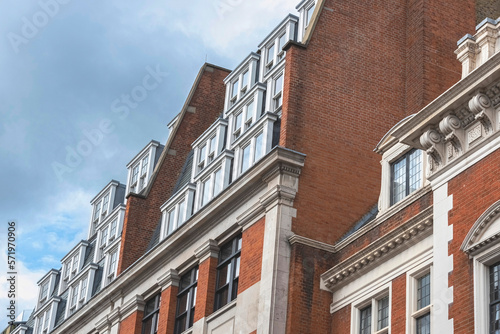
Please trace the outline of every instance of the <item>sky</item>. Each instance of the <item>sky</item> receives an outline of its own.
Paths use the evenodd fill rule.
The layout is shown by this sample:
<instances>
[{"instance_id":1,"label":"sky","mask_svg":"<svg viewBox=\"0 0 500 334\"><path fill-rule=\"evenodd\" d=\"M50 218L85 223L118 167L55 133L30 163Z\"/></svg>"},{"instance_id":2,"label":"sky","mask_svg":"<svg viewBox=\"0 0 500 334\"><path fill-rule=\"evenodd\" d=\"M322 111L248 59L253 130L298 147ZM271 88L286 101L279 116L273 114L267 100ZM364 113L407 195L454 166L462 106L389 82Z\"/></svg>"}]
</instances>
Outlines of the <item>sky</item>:
<instances>
[{"instance_id":1,"label":"sky","mask_svg":"<svg viewBox=\"0 0 500 334\"><path fill-rule=\"evenodd\" d=\"M5 309L9 302L7 276L7 242L8 222L15 222L15 254L17 277L17 311L34 308L38 292L37 281L52 268L60 269L60 260L81 240L86 238L91 212L90 200L112 179L126 183L126 165L152 138L164 144L168 136L167 125L181 109L198 72L205 61L230 69L238 65L288 13L296 14L297 0L251 0L135 1L113 0L102 1L52 0L0 0L0 180L3 190L0 194L0 330L8 324ZM117 107L134 91L146 92L142 96L136 94L128 114L116 113ZM154 72L156 80L145 91L142 79Z\"/></svg>"}]
</instances>

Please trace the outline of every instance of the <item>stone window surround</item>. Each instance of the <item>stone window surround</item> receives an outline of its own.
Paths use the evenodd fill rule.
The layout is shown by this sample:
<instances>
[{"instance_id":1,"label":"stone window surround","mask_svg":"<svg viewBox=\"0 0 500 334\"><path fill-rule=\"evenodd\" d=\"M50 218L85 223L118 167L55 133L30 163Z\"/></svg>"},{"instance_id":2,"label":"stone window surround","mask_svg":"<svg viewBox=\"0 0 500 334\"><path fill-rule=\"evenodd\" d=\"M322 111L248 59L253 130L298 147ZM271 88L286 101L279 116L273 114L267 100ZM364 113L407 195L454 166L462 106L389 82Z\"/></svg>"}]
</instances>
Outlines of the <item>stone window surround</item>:
<instances>
[{"instance_id":1,"label":"stone window surround","mask_svg":"<svg viewBox=\"0 0 500 334\"><path fill-rule=\"evenodd\" d=\"M371 328L373 333L378 334L390 333L391 321L392 290L392 281L379 287L371 293L369 297L363 295L363 298L353 302L351 305L351 334L358 334L360 331L360 313L361 309L370 305L372 306L372 324ZM379 330L375 330L377 327L378 306L378 301L385 297L389 297L389 313L388 326L383 329Z\"/></svg>"}]
</instances>

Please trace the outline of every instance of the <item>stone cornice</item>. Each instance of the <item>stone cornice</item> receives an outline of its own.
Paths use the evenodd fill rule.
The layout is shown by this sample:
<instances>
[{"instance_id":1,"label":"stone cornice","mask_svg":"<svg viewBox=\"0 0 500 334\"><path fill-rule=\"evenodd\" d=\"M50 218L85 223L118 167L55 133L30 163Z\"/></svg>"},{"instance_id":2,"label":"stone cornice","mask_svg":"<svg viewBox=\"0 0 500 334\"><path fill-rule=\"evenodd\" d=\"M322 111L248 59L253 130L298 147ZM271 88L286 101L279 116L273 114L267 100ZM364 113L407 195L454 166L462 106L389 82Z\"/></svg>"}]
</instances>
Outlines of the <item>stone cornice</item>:
<instances>
[{"instance_id":1,"label":"stone cornice","mask_svg":"<svg viewBox=\"0 0 500 334\"><path fill-rule=\"evenodd\" d=\"M169 269L164 275L157 279L158 285L162 287L162 291L167 289L172 286L179 286L180 277L177 271L173 269Z\"/></svg>"},{"instance_id":2,"label":"stone cornice","mask_svg":"<svg viewBox=\"0 0 500 334\"><path fill-rule=\"evenodd\" d=\"M206 260L211 257L218 257L219 248L218 245L217 241L210 239L200 247L199 248L195 250L195 255L199 260L200 263L205 261Z\"/></svg>"},{"instance_id":3,"label":"stone cornice","mask_svg":"<svg viewBox=\"0 0 500 334\"><path fill-rule=\"evenodd\" d=\"M377 240L361 251L350 257L321 275L321 284L322 288L332 292L337 288L350 282L368 269L376 264L387 260L402 250L407 248L428 236L432 233L432 226L433 226L431 214L428 214L423 217L413 218L402 226L398 228Z\"/></svg>"},{"instance_id":4,"label":"stone cornice","mask_svg":"<svg viewBox=\"0 0 500 334\"><path fill-rule=\"evenodd\" d=\"M294 234L289 239L288 238L290 245L299 244L324 251L332 253L336 252L335 246L328 244L315 240Z\"/></svg>"},{"instance_id":5,"label":"stone cornice","mask_svg":"<svg viewBox=\"0 0 500 334\"><path fill-rule=\"evenodd\" d=\"M483 232L500 214L500 201L497 201L492 205L482 214L469 231L462 244L460 249L468 255L472 255L476 254L488 246L492 244L500 241L500 232L496 233L481 241L478 240Z\"/></svg>"}]
</instances>

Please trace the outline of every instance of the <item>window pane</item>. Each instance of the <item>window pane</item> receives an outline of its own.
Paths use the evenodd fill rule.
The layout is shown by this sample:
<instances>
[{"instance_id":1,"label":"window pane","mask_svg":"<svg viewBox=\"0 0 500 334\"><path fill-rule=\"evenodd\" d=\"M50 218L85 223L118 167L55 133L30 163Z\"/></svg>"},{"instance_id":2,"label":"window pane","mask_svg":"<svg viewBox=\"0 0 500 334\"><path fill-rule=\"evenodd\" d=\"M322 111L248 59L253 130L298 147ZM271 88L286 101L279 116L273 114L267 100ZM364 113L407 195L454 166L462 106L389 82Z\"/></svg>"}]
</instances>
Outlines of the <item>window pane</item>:
<instances>
[{"instance_id":1,"label":"window pane","mask_svg":"<svg viewBox=\"0 0 500 334\"><path fill-rule=\"evenodd\" d=\"M222 171L223 170L219 169L215 172L214 177L215 181L214 186L214 196L218 195L222 190L223 183L222 176Z\"/></svg>"},{"instance_id":2,"label":"window pane","mask_svg":"<svg viewBox=\"0 0 500 334\"><path fill-rule=\"evenodd\" d=\"M226 287L218 292L217 297L217 307L220 308L227 304L228 302L228 294L229 286L226 286Z\"/></svg>"},{"instance_id":3,"label":"window pane","mask_svg":"<svg viewBox=\"0 0 500 334\"><path fill-rule=\"evenodd\" d=\"M142 333L146 334L150 334L151 332L152 326L152 322L153 318L151 317L150 317L143 322L143 326Z\"/></svg>"},{"instance_id":4,"label":"window pane","mask_svg":"<svg viewBox=\"0 0 500 334\"><path fill-rule=\"evenodd\" d=\"M247 123L252 119L254 110L254 100L247 105L246 121L245 119L246 124Z\"/></svg>"},{"instance_id":5,"label":"window pane","mask_svg":"<svg viewBox=\"0 0 500 334\"><path fill-rule=\"evenodd\" d=\"M149 160L149 155L145 157L144 157L142 161L142 164L141 175L143 175L147 173L147 169Z\"/></svg>"},{"instance_id":6,"label":"window pane","mask_svg":"<svg viewBox=\"0 0 500 334\"><path fill-rule=\"evenodd\" d=\"M185 221L185 201L181 201L179 204L178 209L178 226L182 225Z\"/></svg>"},{"instance_id":7,"label":"window pane","mask_svg":"<svg viewBox=\"0 0 500 334\"><path fill-rule=\"evenodd\" d=\"M234 82L232 86L232 91L231 98L235 97L236 95L237 97L238 88L238 84L239 84L238 80Z\"/></svg>"},{"instance_id":8,"label":"window pane","mask_svg":"<svg viewBox=\"0 0 500 334\"><path fill-rule=\"evenodd\" d=\"M237 257L236 260L235 268L235 272L234 277L239 277L240 269L240 257Z\"/></svg>"},{"instance_id":9,"label":"window pane","mask_svg":"<svg viewBox=\"0 0 500 334\"><path fill-rule=\"evenodd\" d=\"M234 130L236 131L241 128L242 122L242 117L243 117L242 113L238 113L240 114L236 115L235 120L235 126Z\"/></svg>"},{"instance_id":10,"label":"window pane","mask_svg":"<svg viewBox=\"0 0 500 334\"><path fill-rule=\"evenodd\" d=\"M217 146L216 148L216 136L215 136L210 139L210 154L214 153L215 154Z\"/></svg>"},{"instance_id":11,"label":"window pane","mask_svg":"<svg viewBox=\"0 0 500 334\"><path fill-rule=\"evenodd\" d=\"M169 235L174 231L175 225L175 220L174 222L175 216L175 209L174 209L167 213L168 217L168 225L167 234Z\"/></svg>"},{"instance_id":12,"label":"window pane","mask_svg":"<svg viewBox=\"0 0 500 334\"><path fill-rule=\"evenodd\" d=\"M371 305L361 310L360 311L360 334L371 334L371 316L372 310Z\"/></svg>"},{"instance_id":13,"label":"window pane","mask_svg":"<svg viewBox=\"0 0 500 334\"><path fill-rule=\"evenodd\" d=\"M417 330L417 334L430 334L430 315L429 313L416 319Z\"/></svg>"},{"instance_id":14,"label":"window pane","mask_svg":"<svg viewBox=\"0 0 500 334\"><path fill-rule=\"evenodd\" d=\"M419 189L421 187L422 175L422 155L421 151L412 151L409 156L409 193Z\"/></svg>"},{"instance_id":15,"label":"window pane","mask_svg":"<svg viewBox=\"0 0 500 334\"><path fill-rule=\"evenodd\" d=\"M248 85L249 84L248 79L248 71L247 71L243 73L242 78L242 88Z\"/></svg>"},{"instance_id":16,"label":"window pane","mask_svg":"<svg viewBox=\"0 0 500 334\"><path fill-rule=\"evenodd\" d=\"M282 91L283 87L283 74L281 74L275 81L274 91L274 95L276 95L280 92Z\"/></svg>"},{"instance_id":17,"label":"window pane","mask_svg":"<svg viewBox=\"0 0 500 334\"><path fill-rule=\"evenodd\" d=\"M200 148L198 161L199 163L204 161L205 160L206 150L206 144L204 145Z\"/></svg>"},{"instance_id":18,"label":"window pane","mask_svg":"<svg viewBox=\"0 0 500 334\"><path fill-rule=\"evenodd\" d=\"M200 205L204 205L209 202L210 198L210 183L211 179L209 179L202 183L203 192L202 193L202 204Z\"/></svg>"},{"instance_id":19,"label":"window pane","mask_svg":"<svg viewBox=\"0 0 500 334\"><path fill-rule=\"evenodd\" d=\"M220 251L219 263L220 263L229 258L230 258L233 253L232 252L232 243L228 243L223 246L222 247Z\"/></svg>"},{"instance_id":20,"label":"window pane","mask_svg":"<svg viewBox=\"0 0 500 334\"><path fill-rule=\"evenodd\" d=\"M284 33L284 34L280 36L279 41L279 45L278 52L281 52L283 47L286 43L287 42L286 39L286 33Z\"/></svg>"},{"instance_id":21,"label":"window pane","mask_svg":"<svg viewBox=\"0 0 500 334\"><path fill-rule=\"evenodd\" d=\"M274 44L268 48L267 58L267 62L266 63L268 64L274 60Z\"/></svg>"},{"instance_id":22,"label":"window pane","mask_svg":"<svg viewBox=\"0 0 500 334\"><path fill-rule=\"evenodd\" d=\"M308 26L310 22L311 18L315 8L315 5L313 6L307 10L306 19L306 26Z\"/></svg>"},{"instance_id":23,"label":"window pane","mask_svg":"<svg viewBox=\"0 0 500 334\"><path fill-rule=\"evenodd\" d=\"M258 160L262 157L263 153L263 133L261 133L256 137L255 144L255 153L254 162Z\"/></svg>"},{"instance_id":24,"label":"window pane","mask_svg":"<svg viewBox=\"0 0 500 334\"><path fill-rule=\"evenodd\" d=\"M178 297L178 310L179 314L180 314L188 310L188 301L190 296L189 291Z\"/></svg>"},{"instance_id":25,"label":"window pane","mask_svg":"<svg viewBox=\"0 0 500 334\"><path fill-rule=\"evenodd\" d=\"M389 298L388 296L383 298L378 301L378 312L377 317L378 321L377 330L380 330L384 328L388 327L389 313Z\"/></svg>"},{"instance_id":26,"label":"window pane","mask_svg":"<svg viewBox=\"0 0 500 334\"><path fill-rule=\"evenodd\" d=\"M392 178L393 176L392 185L392 204L396 203L406 197L406 159L402 159L402 160L393 164L392 169Z\"/></svg>"},{"instance_id":27,"label":"window pane","mask_svg":"<svg viewBox=\"0 0 500 334\"><path fill-rule=\"evenodd\" d=\"M417 309L420 309L430 305L430 273L418 279L417 284Z\"/></svg>"},{"instance_id":28,"label":"window pane","mask_svg":"<svg viewBox=\"0 0 500 334\"><path fill-rule=\"evenodd\" d=\"M228 283L229 283L231 268L231 263L229 262L228 264L224 266L219 269L219 275L217 285L219 287L221 287Z\"/></svg>"},{"instance_id":29,"label":"window pane","mask_svg":"<svg viewBox=\"0 0 500 334\"><path fill-rule=\"evenodd\" d=\"M250 161L250 145L247 145L242 151L242 157L241 172L242 172L246 171L249 167Z\"/></svg>"}]
</instances>

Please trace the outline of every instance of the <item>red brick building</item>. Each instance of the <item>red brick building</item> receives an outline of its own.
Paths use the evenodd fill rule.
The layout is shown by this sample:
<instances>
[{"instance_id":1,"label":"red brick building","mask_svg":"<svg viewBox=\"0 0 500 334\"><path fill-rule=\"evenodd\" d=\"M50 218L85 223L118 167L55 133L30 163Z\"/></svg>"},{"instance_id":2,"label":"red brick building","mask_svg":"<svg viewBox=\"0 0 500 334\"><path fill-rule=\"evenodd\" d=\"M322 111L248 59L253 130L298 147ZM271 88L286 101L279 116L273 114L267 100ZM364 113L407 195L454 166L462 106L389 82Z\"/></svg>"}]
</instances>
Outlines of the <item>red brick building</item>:
<instances>
[{"instance_id":1,"label":"red brick building","mask_svg":"<svg viewBox=\"0 0 500 334\"><path fill-rule=\"evenodd\" d=\"M493 1L449 0L381 0L363 1L303 0L297 7L298 15L288 15L233 72L207 63L202 67L182 110L169 125L170 135L165 145L152 141L128 165L128 182L111 181L93 200L88 239L81 242L62 259L62 268L53 270L40 280L40 299L30 320L13 333L129 333L142 334L217 333L500 333L500 177L497 172L500 154L500 59L498 53L500 22L483 18L500 14L499 4Z\"/></svg>"}]
</instances>

